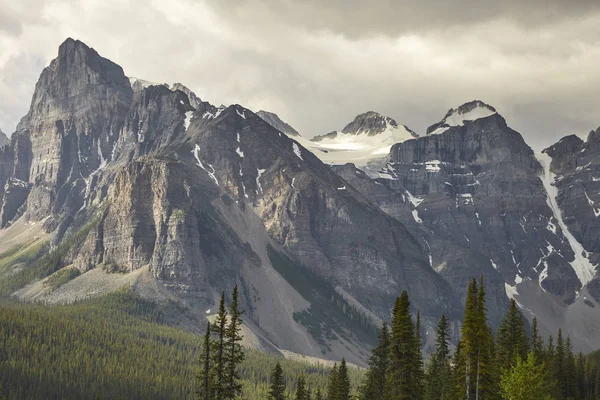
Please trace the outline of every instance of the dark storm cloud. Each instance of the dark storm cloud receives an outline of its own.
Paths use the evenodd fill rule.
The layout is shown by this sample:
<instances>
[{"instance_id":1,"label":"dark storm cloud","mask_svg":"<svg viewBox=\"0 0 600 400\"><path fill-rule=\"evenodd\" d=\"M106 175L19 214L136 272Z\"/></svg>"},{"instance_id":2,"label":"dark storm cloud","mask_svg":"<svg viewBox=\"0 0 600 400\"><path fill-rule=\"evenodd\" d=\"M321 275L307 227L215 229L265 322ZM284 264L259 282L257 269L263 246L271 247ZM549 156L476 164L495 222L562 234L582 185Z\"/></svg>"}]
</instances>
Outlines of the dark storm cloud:
<instances>
[{"instance_id":1,"label":"dark storm cloud","mask_svg":"<svg viewBox=\"0 0 600 400\"><path fill-rule=\"evenodd\" d=\"M328 30L355 38L381 34L392 37L409 32L424 32L482 23L490 20L503 19L514 21L523 26L533 28L543 25L552 24L564 19L577 18L600 10L600 2L596 0L410 0L240 0L225 1L215 0L210 3L218 8L224 15L235 15L240 22L261 19L261 12L267 11L280 21L313 30Z\"/></svg>"},{"instance_id":2,"label":"dark storm cloud","mask_svg":"<svg viewBox=\"0 0 600 400\"><path fill-rule=\"evenodd\" d=\"M402 1L308 0L168 0L0 0L0 127L9 134L27 110L38 73L55 57L58 46L68 36L82 40L123 67L126 74L158 82L183 82L203 99L216 104L238 103L255 110L273 110L307 137L341 128L357 114L369 110L380 111L422 134L428 126L440 120L448 109L478 98L496 107L513 127L522 133L530 144L538 149L552 143L567 133L586 133L600 123L600 1L529 0L481 1L406 0Z\"/></svg>"}]
</instances>

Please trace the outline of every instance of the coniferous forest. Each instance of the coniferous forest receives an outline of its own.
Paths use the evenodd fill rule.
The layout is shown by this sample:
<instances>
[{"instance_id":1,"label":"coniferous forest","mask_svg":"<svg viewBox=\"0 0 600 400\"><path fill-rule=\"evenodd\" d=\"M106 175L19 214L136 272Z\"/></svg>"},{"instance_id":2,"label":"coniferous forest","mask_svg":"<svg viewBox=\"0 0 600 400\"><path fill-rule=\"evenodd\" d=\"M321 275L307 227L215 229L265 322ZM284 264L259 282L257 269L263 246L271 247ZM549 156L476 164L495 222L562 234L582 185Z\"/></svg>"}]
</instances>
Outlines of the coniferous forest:
<instances>
[{"instance_id":1,"label":"coniferous forest","mask_svg":"<svg viewBox=\"0 0 600 400\"><path fill-rule=\"evenodd\" d=\"M533 400L600 399L600 351L585 355L574 354L570 340L560 331L545 340L540 336L535 318L529 328L515 300L511 301L501 325L494 332L487 322L485 282L472 280L469 285L459 343L455 347L449 340L449 323L443 315L437 326L434 354L424 357L422 350L419 311L411 308L409 296L404 291L394 303L391 324L384 323L379 332L378 345L373 349L366 371L350 366L343 359L331 368L294 361L242 348L240 332L244 312L239 309L237 287L228 298L223 292L217 316L201 336L166 325L165 308L139 298L127 289L101 298L71 305L49 307L8 303L0 305L0 399L59 399L82 398L113 399L186 399L219 400L223 399L320 400L480 399Z\"/></svg>"}]
</instances>

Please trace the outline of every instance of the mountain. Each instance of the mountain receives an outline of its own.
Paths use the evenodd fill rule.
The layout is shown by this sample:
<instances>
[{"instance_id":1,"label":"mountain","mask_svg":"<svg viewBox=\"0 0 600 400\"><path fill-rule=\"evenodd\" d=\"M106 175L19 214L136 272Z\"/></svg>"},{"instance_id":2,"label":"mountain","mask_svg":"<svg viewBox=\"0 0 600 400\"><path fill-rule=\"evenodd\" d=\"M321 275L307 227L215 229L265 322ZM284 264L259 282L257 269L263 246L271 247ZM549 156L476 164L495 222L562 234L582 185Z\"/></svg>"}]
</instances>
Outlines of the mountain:
<instances>
[{"instance_id":1,"label":"mountain","mask_svg":"<svg viewBox=\"0 0 600 400\"><path fill-rule=\"evenodd\" d=\"M5 146L10 143L10 141L8 137L0 130L0 148Z\"/></svg>"},{"instance_id":2,"label":"mountain","mask_svg":"<svg viewBox=\"0 0 600 400\"><path fill-rule=\"evenodd\" d=\"M480 101L474 101L449 111L442 120L429 128L426 136L394 145L391 150L389 161L379 172L380 179L372 180L352 165L336 167L336 171L358 190L390 215L402 222L429 251L431 266L464 296L465 283L469 277L484 276L487 282L489 314L493 322L498 323L508 298L516 298L528 318L537 315L547 334L561 327L570 334L576 345L589 350L600 345L591 333L600 321L591 315L594 305L583 294L596 285L594 278L598 259L593 253L595 240L589 221L595 222L595 201L586 195L585 184L581 183L574 194L573 182L583 182L581 178L573 179L572 174L584 174L592 188L594 163L600 155L588 150L594 146L574 137L564 139L540 156L535 154L519 133L509 128L504 119L494 108ZM554 185L553 174L549 175L550 159L553 171L561 175ZM587 241L582 238L584 231L589 233ZM594 197L599 191L589 189ZM581 154L578 161L572 154Z\"/></svg>"},{"instance_id":3,"label":"mountain","mask_svg":"<svg viewBox=\"0 0 600 400\"><path fill-rule=\"evenodd\" d=\"M273 127L279 131L289 136L294 137L300 136L298 132L291 126L285 122L281 120L277 114L271 112L260 110L256 114L268 123Z\"/></svg>"},{"instance_id":4,"label":"mountain","mask_svg":"<svg viewBox=\"0 0 600 400\"><path fill-rule=\"evenodd\" d=\"M443 312L456 324L460 317L460 304L451 287L430 268L426 252L404 225L384 212L298 142L283 133L240 104L216 107L203 101L182 85L147 84L127 78L122 68L79 41L68 39L60 46L57 58L41 73L28 114L21 121L10 145L0 152L0 177L3 188L0 239L0 264L7 277L0 288L3 293L52 304L99 296L127 285L143 297L159 302L174 301L184 311L173 319L196 331L214 314L222 289L229 293L235 284L240 285L247 332L256 348L285 350L332 359L344 358L363 365L381 319L389 319L391 303L402 290L409 290L414 307L421 311L424 326L430 331ZM65 272L74 268L80 275L57 286L48 284L47 276L72 276Z\"/></svg>"}]
</instances>

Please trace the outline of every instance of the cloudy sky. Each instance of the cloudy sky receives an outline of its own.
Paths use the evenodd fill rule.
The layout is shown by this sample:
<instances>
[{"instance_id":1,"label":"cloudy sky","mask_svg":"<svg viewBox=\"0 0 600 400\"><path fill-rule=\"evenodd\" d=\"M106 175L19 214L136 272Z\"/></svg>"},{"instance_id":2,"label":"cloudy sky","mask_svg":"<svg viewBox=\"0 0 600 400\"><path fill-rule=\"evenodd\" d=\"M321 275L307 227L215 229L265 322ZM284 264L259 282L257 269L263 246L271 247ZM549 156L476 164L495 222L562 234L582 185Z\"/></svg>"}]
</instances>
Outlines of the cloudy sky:
<instances>
[{"instance_id":1,"label":"cloudy sky","mask_svg":"<svg viewBox=\"0 0 600 400\"><path fill-rule=\"evenodd\" d=\"M158 82L181 82L193 89L201 98L215 104L239 103L253 110L272 110L305 135L312 136L341 128L357 114L372 109L392 117L421 134L430 125L440 120L448 109L477 98L491 104L537 149L569 133L584 134L600 125L600 2L596 0L402 0L205 0L0 0L0 128L9 134L27 110L34 86L41 71L56 55L58 46L67 37L80 39L106 57L122 65L127 75Z\"/></svg>"}]
</instances>

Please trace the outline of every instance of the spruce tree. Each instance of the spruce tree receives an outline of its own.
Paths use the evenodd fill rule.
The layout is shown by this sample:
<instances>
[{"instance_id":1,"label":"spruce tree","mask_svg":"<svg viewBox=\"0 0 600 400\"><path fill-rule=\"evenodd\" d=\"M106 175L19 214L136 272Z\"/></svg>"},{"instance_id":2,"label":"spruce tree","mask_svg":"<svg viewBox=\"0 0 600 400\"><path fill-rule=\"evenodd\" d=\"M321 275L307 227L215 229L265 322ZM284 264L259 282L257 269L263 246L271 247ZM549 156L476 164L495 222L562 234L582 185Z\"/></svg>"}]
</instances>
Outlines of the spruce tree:
<instances>
[{"instance_id":1,"label":"spruce tree","mask_svg":"<svg viewBox=\"0 0 600 400\"><path fill-rule=\"evenodd\" d=\"M379 341L377 346L373 349L372 354L369 360L369 368L366 373L366 379L360 390L359 398L362 400L384 400L384 388L386 380L386 373L388 365L388 359L390 340L388 327L386 322L383 322L379 335Z\"/></svg>"},{"instance_id":2,"label":"spruce tree","mask_svg":"<svg viewBox=\"0 0 600 400\"><path fill-rule=\"evenodd\" d=\"M338 400L339 377L337 362L332 369L329 376L328 380L327 389L327 400Z\"/></svg>"},{"instance_id":3,"label":"spruce tree","mask_svg":"<svg viewBox=\"0 0 600 400\"><path fill-rule=\"evenodd\" d=\"M239 308L239 299L238 288L236 284L232 294L232 302L229 313L229 322L226 328L225 337L225 365L224 376L225 380L224 393L224 398L230 400L234 400L241 390L240 375L239 377L238 366L244 361L244 354L241 343L243 338L241 335L241 327L242 323L241 316L243 313Z\"/></svg>"},{"instance_id":4,"label":"spruce tree","mask_svg":"<svg viewBox=\"0 0 600 400\"><path fill-rule=\"evenodd\" d=\"M211 339L210 322L207 326L206 332L203 338L201 354L199 358L200 370L197 378L198 382L197 398L200 400L213 400L213 371L211 365Z\"/></svg>"},{"instance_id":5,"label":"spruce tree","mask_svg":"<svg viewBox=\"0 0 600 400\"><path fill-rule=\"evenodd\" d=\"M455 377L456 381L455 385L456 391L454 397L469 400L475 399L476 356L477 340L477 309L478 293L476 280L472 279L468 287L465 309L463 324L461 328L461 339L459 343L459 347L460 351L457 351L458 358L455 364Z\"/></svg>"},{"instance_id":6,"label":"spruce tree","mask_svg":"<svg viewBox=\"0 0 600 400\"><path fill-rule=\"evenodd\" d=\"M447 400L451 399L452 389L452 372L450 364L450 355L448 337L449 324L444 314L437 324L436 339L436 348L435 352L431 357L428 366L425 381L425 400Z\"/></svg>"},{"instance_id":7,"label":"spruce tree","mask_svg":"<svg viewBox=\"0 0 600 400\"><path fill-rule=\"evenodd\" d=\"M410 303L407 292L403 291L401 295L396 301L394 308L390 338L390 343L389 362L386 377L386 383L384 393L385 400L404 400L421 398L421 393L417 392L421 386L418 381L419 375L417 369L418 357L416 356L415 335L415 328L410 313Z\"/></svg>"},{"instance_id":8,"label":"spruce tree","mask_svg":"<svg viewBox=\"0 0 600 400\"><path fill-rule=\"evenodd\" d=\"M285 389L286 391L285 381L280 363L278 361L271 374L270 385L268 395L268 400L285 400Z\"/></svg>"},{"instance_id":9,"label":"spruce tree","mask_svg":"<svg viewBox=\"0 0 600 400\"><path fill-rule=\"evenodd\" d=\"M318 387L315 393L315 400L324 400L323 397L320 387Z\"/></svg>"},{"instance_id":10,"label":"spruce tree","mask_svg":"<svg viewBox=\"0 0 600 400\"><path fill-rule=\"evenodd\" d=\"M346 362L343 357L338 370L338 376L337 383L338 387L336 391L336 396L335 400L350 400L350 381L347 367Z\"/></svg>"},{"instance_id":11,"label":"spruce tree","mask_svg":"<svg viewBox=\"0 0 600 400\"><path fill-rule=\"evenodd\" d=\"M528 352L528 340L523 318L522 314L518 308L515 300L511 298L509 308L500 326L497 337L498 355L499 368L509 370L516 362L517 358L524 360Z\"/></svg>"},{"instance_id":12,"label":"spruce tree","mask_svg":"<svg viewBox=\"0 0 600 400\"><path fill-rule=\"evenodd\" d=\"M558 330L554 362L555 368L554 366L555 379L558 384L558 389L561 397L566 399L568 390L567 387L566 359L566 352L561 329Z\"/></svg>"},{"instance_id":13,"label":"spruce tree","mask_svg":"<svg viewBox=\"0 0 600 400\"><path fill-rule=\"evenodd\" d=\"M538 362L542 362L544 358L544 348L543 339L539 333L538 325L537 321L537 317L533 317L531 332L531 350L534 354L535 358Z\"/></svg>"},{"instance_id":14,"label":"spruce tree","mask_svg":"<svg viewBox=\"0 0 600 400\"><path fill-rule=\"evenodd\" d=\"M421 312L417 311L414 336L414 371L413 386L412 391L414 400L421 400L423 397L424 371L423 358L421 350L421 326L420 313Z\"/></svg>"},{"instance_id":15,"label":"spruce tree","mask_svg":"<svg viewBox=\"0 0 600 400\"><path fill-rule=\"evenodd\" d=\"M212 345L212 363L214 379L214 397L218 400L225 399L225 390L226 382L225 378L226 350L225 345L226 341L227 315L227 310L225 304L225 295L222 291L219 306L219 311L212 325L211 329L215 336L215 339Z\"/></svg>"},{"instance_id":16,"label":"spruce tree","mask_svg":"<svg viewBox=\"0 0 600 400\"><path fill-rule=\"evenodd\" d=\"M297 400L307 400L307 393L305 380L304 376L300 376L298 379L295 396L294 399Z\"/></svg>"},{"instance_id":17,"label":"spruce tree","mask_svg":"<svg viewBox=\"0 0 600 400\"><path fill-rule=\"evenodd\" d=\"M567 337L565 344L565 365L566 369L565 386L565 398L571 399L580 398L579 393L577 389L577 368L571 342L570 337Z\"/></svg>"},{"instance_id":18,"label":"spruce tree","mask_svg":"<svg viewBox=\"0 0 600 400\"><path fill-rule=\"evenodd\" d=\"M545 365L537 361L534 355L531 351L525 361L517 357L515 366L509 370L504 370L500 384L503 398L507 400L538 400L550 399L551 392L546 384L547 379Z\"/></svg>"}]
</instances>

